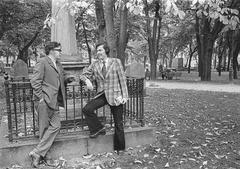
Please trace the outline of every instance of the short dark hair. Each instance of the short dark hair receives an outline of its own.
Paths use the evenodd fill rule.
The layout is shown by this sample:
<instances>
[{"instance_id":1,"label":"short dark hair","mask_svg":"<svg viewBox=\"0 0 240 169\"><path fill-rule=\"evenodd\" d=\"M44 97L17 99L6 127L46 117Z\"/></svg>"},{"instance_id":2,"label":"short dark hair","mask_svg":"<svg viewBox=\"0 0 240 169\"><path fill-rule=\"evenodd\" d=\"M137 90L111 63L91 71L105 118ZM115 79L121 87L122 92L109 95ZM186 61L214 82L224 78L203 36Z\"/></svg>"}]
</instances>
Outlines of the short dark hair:
<instances>
[{"instance_id":1,"label":"short dark hair","mask_svg":"<svg viewBox=\"0 0 240 169\"><path fill-rule=\"evenodd\" d=\"M110 49L107 43L108 42L102 42L104 43L99 43L96 45L96 49L100 46L104 45L103 46L103 47L105 51L106 54L108 55L110 53Z\"/></svg>"},{"instance_id":2,"label":"short dark hair","mask_svg":"<svg viewBox=\"0 0 240 169\"><path fill-rule=\"evenodd\" d=\"M53 50L53 49L58 47L62 45L61 44L57 42L53 41L54 42L48 42L45 46L45 51L46 55L49 55L50 51Z\"/></svg>"}]
</instances>

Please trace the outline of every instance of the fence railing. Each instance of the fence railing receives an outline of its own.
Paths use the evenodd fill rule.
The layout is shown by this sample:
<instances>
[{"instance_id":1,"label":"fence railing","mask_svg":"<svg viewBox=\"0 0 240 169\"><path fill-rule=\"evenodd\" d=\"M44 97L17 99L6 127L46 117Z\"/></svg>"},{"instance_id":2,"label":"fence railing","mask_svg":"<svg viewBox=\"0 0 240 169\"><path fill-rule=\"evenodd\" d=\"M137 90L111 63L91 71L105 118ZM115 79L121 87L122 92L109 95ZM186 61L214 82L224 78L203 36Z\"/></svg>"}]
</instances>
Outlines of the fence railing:
<instances>
[{"instance_id":1,"label":"fence railing","mask_svg":"<svg viewBox=\"0 0 240 169\"><path fill-rule=\"evenodd\" d=\"M39 132L38 128L38 114L34 108L34 103L32 100L33 94L33 90L30 83L30 79L24 79L19 80L6 80L5 83L6 99L8 122L8 137L10 141L27 138L37 137ZM89 100L95 96L97 90L91 91L85 90L85 84L81 83L75 85L68 85L66 89L66 109L60 109L61 123L61 127L60 134L75 134L78 132L84 132L88 131L84 116L83 117L82 109ZM144 126L144 100L143 93L144 83L144 79L135 79L127 78L127 83L129 95L129 100L124 106L124 123L125 127ZM95 111L102 123L108 128L114 127L113 120L109 106L105 106Z\"/></svg>"}]
</instances>

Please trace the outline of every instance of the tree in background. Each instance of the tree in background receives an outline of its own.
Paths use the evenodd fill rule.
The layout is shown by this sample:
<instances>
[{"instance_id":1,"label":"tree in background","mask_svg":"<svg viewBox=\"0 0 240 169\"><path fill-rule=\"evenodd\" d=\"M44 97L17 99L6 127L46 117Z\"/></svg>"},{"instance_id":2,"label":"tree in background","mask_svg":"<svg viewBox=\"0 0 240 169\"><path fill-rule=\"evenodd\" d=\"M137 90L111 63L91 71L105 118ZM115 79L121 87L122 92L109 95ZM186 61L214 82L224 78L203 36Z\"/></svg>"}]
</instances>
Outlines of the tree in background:
<instances>
[{"instance_id":1,"label":"tree in background","mask_svg":"<svg viewBox=\"0 0 240 169\"><path fill-rule=\"evenodd\" d=\"M192 1L192 6L195 13L196 23L195 27L196 31L196 36L198 48L199 64L198 69L199 67L199 75L202 81L211 81L211 67L213 50L214 44L218 36L221 31L226 31L229 29L235 30L239 21L238 15L239 11L234 9L240 5L238 0L234 0L226 1L225 0L213 1L202 0L200 1Z\"/></svg>"},{"instance_id":2,"label":"tree in background","mask_svg":"<svg viewBox=\"0 0 240 169\"><path fill-rule=\"evenodd\" d=\"M9 0L4 0L0 2L0 9L1 7L0 14L1 12L0 19L1 23L0 30L0 39L7 44L12 45L18 49L18 59L22 59L26 64L28 60L28 51L31 45L35 42L35 45L39 44L43 42L47 36L45 36L48 32L41 33L44 27L44 21L48 14L50 9L49 1L44 0L38 1L33 1L27 0L23 1Z\"/></svg>"}]
</instances>

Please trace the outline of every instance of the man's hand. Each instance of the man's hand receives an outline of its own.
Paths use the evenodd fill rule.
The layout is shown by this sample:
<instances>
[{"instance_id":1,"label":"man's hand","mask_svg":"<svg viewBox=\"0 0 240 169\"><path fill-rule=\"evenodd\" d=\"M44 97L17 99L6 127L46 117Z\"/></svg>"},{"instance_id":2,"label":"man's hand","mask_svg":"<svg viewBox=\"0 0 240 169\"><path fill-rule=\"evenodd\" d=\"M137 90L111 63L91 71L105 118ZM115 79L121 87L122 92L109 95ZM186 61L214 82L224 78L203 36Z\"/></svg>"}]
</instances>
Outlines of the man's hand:
<instances>
[{"instance_id":1,"label":"man's hand","mask_svg":"<svg viewBox=\"0 0 240 169\"><path fill-rule=\"evenodd\" d=\"M71 82L75 81L75 77L73 76L69 76L71 77L67 77L67 83L71 83Z\"/></svg>"},{"instance_id":2,"label":"man's hand","mask_svg":"<svg viewBox=\"0 0 240 169\"><path fill-rule=\"evenodd\" d=\"M122 104L125 104L126 103L128 99L127 98L123 98L122 100Z\"/></svg>"},{"instance_id":3,"label":"man's hand","mask_svg":"<svg viewBox=\"0 0 240 169\"><path fill-rule=\"evenodd\" d=\"M124 97L120 96L115 99L115 100L117 104L125 104L126 103L128 99L126 98L122 98Z\"/></svg>"},{"instance_id":4,"label":"man's hand","mask_svg":"<svg viewBox=\"0 0 240 169\"><path fill-rule=\"evenodd\" d=\"M42 98L39 100L39 103L45 100Z\"/></svg>"},{"instance_id":5,"label":"man's hand","mask_svg":"<svg viewBox=\"0 0 240 169\"><path fill-rule=\"evenodd\" d=\"M87 86L87 89L91 91L93 90L93 86L91 81L88 79L86 79L85 82Z\"/></svg>"}]
</instances>

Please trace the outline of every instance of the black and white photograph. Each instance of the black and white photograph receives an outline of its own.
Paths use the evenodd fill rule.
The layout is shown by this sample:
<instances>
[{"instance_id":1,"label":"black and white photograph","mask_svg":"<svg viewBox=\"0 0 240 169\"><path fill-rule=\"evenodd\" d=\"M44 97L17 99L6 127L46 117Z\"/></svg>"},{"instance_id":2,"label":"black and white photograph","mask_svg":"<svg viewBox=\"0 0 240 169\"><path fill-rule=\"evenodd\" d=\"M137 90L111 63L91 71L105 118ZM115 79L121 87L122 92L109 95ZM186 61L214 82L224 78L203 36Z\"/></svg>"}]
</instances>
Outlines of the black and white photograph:
<instances>
[{"instance_id":1,"label":"black and white photograph","mask_svg":"<svg viewBox=\"0 0 240 169\"><path fill-rule=\"evenodd\" d=\"M0 0L0 169L162 169L240 169L240 0Z\"/></svg>"}]
</instances>

